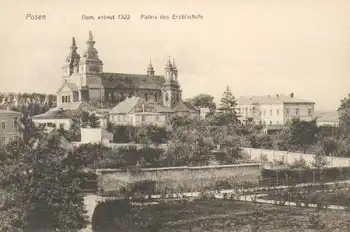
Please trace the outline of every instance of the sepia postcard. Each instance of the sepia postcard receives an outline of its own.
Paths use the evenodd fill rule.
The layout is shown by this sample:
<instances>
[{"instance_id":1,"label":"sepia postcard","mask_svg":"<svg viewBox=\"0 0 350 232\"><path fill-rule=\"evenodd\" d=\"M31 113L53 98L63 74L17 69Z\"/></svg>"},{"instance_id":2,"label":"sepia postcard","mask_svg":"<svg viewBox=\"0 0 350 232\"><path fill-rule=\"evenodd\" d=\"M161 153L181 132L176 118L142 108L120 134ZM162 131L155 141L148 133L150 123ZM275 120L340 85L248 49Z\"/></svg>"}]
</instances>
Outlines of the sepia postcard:
<instances>
[{"instance_id":1,"label":"sepia postcard","mask_svg":"<svg viewBox=\"0 0 350 232\"><path fill-rule=\"evenodd\" d=\"M0 232L14 231L155 232L209 232L350 231L350 0L152 0L74 0L1 0L0 5L0 71Z\"/></svg>"}]
</instances>

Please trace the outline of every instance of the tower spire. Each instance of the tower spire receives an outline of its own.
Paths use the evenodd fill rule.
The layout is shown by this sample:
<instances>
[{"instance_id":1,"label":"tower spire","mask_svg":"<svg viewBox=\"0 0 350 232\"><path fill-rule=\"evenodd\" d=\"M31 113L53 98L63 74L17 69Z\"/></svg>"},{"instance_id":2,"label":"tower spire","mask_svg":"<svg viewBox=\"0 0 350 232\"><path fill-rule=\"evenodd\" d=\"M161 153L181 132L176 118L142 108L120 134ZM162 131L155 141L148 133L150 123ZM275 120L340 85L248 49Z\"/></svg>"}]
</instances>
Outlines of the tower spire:
<instances>
[{"instance_id":1,"label":"tower spire","mask_svg":"<svg viewBox=\"0 0 350 232\"><path fill-rule=\"evenodd\" d=\"M150 58L149 64L147 70L147 75L149 76L153 76L155 72L152 64L151 60Z\"/></svg>"},{"instance_id":2,"label":"tower spire","mask_svg":"<svg viewBox=\"0 0 350 232\"><path fill-rule=\"evenodd\" d=\"M174 70L177 70L177 67L175 62L175 58L173 58L173 61L172 66Z\"/></svg>"},{"instance_id":3,"label":"tower spire","mask_svg":"<svg viewBox=\"0 0 350 232\"><path fill-rule=\"evenodd\" d=\"M80 55L77 52L77 48L76 44L75 37L72 37L72 42L71 44L69 53L67 57L66 56L66 61L65 68L66 66L68 70L66 71L65 72L67 76L71 75L73 73L74 65L78 63L80 59Z\"/></svg>"},{"instance_id":4,"label":"tower spire","mask_svg":"<svg viewBox=\"0 0 350 232\"><path fill-rule=\"evenodd\" d=\"M170 56L169 57L168 62L166 64L165 68L167 69L171 69L172 67Z\"/></svg>"},{"instance_id":5,"label":"tower spire","mask_svg":"<svg viewBox=\"0 0 350 232\"><path fill-rule=\"evenodd\" d=\"M95 47L94 48L95 40L94 42L92 32L90 29L88 39L86 42L87 46L88 45L87 49L84 53L83 56L84 58L93 59L98 59L98 53Z\"/></svg>"},{"instance_id":6,"label":"tower spire","mask_svg":"<svg viewBox=\"0 0 350 232\"><path fill-rule=\"evenodd\" d=\"M72 37L72 43L71 48L75 50L77 49L75 38L76 37Z\"/></svg>"}]
</instances>

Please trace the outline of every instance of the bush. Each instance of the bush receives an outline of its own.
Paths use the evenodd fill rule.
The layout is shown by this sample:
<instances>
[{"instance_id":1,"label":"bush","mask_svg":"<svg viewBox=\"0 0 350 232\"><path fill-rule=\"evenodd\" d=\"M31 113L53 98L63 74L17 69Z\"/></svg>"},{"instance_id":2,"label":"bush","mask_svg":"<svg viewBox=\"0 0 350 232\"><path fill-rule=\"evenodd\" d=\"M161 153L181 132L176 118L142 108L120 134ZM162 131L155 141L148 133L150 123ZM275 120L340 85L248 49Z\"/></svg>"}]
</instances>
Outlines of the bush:
<instances>
[{"instance_id":1,"label":"bush","mask_svg":"<svg viewBox=\"0 0 350 232\"><path fill-rule=\"evenodd\" d=\"M110 200L112 201L107 201L99 203L96 207L93 214L92 219L92 227L93 231L121 231L124 227L122 224L123 220L125 224L125 222L129 221L129 217L131 214L131 205L128 201L122 200Z\"/></svg>"}]
</instances>

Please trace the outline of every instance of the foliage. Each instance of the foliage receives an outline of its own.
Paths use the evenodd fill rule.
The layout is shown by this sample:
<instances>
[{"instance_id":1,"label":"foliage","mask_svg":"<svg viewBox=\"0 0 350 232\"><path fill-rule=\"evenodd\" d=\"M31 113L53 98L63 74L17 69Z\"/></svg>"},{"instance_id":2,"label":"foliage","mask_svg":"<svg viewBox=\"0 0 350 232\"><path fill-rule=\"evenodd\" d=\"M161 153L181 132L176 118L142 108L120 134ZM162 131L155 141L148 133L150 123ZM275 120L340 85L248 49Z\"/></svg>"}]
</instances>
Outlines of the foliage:
<instances>
[{"instance_id":1,"label":"foliage","mask_svg":"<svg viewBox=\"0 0 350 232\"><path fill-rule=\"evenodd\" d=\"M190 101L194 106L204 108L209 108L210 112L211 112L215 111L216 107L216 105L214 101L214 97L208 94L200 94L190 99Z\"/></svg>"},{"instance_id":2,"label":"foliage","mask_svg":"<svg viewBox=\"0 0 350 232\"><path fill-rule=\"evenodd\" d=\"M299 159L295 159L289 166L289 168L302 169L306 169L310 168L307 162L301 157Z\"/></svg>"},{"instance_id":3,"label":"foliage","mask_svg":"<svg viewBox=\"0 0 350 232\"><path fill-rule=\"evenodd\" d=\"M219 112L222 119L226 119L227 124L235 124L239 122L237 117L236 110L235 108L237 104L234 95L233 95L229 86L226 86L226 87L220 102L220 106L218 109Z\"/></svg>"},{"instance_id":4,"label":"foliage","mask_svg":"<svg viewBox=\"0 0 350 232\"><path fill-rule=\"evenodd\" d=\"M155 125L143 125L139 126L125 125L112 125L110 129L110 130L114 135L114 142L117 143L130 143L130 142L146 144L159 144L164 143L167 141L168 137L168 132L166 128L164 127L159 126Z\"/></svg>"},{"instance_id":5,"label":"foliage","mask_svg":"<svg viewBox=\"0 0 350 232\"><path fill-rule=\"evenodd\" d=\"M133 211L133 207L128 201L124 200L109 200L104 202L99 203L96 207L92 219L92 229L97 232L102 231L112 231L135 232L156 232L159 230L159 226L157 222L157 217L146 221L137 219L139 215Z\"/></svg>"},{"instance_id":6,"label":"foliage","mask_svg":"<svg viewBox=\"0 0 350 232\"><path fill-rule=\"evenodd\" d=\"M81 119L81 127L84 128L98 128L100 127L100 123L99 119L94 113L92 114L89 113L84 111L82 114Z\"/></svg>"},{"instance_id":7,"label":"foliage","mask_svg":"<svg viewBox=\"0 0 350 232\"><path fill-rule=\"evenodd\" d=\"M338 109L339 117L339 124L340 132L343 137L347 139L349 139L350 135L350 93L348 96L341 100L341 103Z\"/></svg>"},{"instance_id":8,"label":"foliage","mask_svg":"<svg viewBox=\"0 0 350 232\"><path fill-rule=\"evenodd\" d=\"M9 144L7 149L8 153L5 161L1 163L1 171L0 184L3 191L4 203L1 208L3 217L0 231L15 231L19 229L25 229L37 231L44 230L56 230L79 229L84 228L87 222L86 219L81 186L83 175L83 167L80 155L76 153L71 153L60 147L60 141L59 136L52 134L47 135L43 134L37 137L35 142L31 144L26 144L22 141Z\"/></svg>"},{"instance_id":9,"label":"foliage","mask_svg":"<svg viewBox=\"0 0 350 232\"><path fill-rule=\"evenodd\" d=\"M328 164L329 163L326 158L326 156L325 158L326 154L325 151L320 148L319 147L314 155L314 159L312 163L312 167L319 169L325 168Z\"/></svg>"}]
</instances>

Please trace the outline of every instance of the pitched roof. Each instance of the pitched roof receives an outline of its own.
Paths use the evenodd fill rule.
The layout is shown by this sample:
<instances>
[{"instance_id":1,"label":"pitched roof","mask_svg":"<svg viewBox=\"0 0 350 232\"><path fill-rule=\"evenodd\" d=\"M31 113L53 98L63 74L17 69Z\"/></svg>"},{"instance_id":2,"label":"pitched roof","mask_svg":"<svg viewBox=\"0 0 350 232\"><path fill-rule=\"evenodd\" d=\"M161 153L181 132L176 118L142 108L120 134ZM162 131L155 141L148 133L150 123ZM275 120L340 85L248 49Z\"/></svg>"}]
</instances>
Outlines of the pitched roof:
<instances>
[{"instance_id":1,"label":"pitched roof","mask_svg":"<svg viewBox=\"0 0 350 232\"><path fill-rule=\"evenodd\" d=\"M151 76L139 74L134 74L114 73L102 73L102 85L106 88L113 88L134 89L161 89L163 84L165 80L164 76Z\"/></svg>"},{"instance_id":2,"label":"pitched roof","mask_svg":"<svg viewBox=\"0 0 350 232\"><path fill-rule=\"evenodd\" d=\"M50 109L51 110L56 110L60 109L67 110L76 110L80 109L82 110L91 111L96 110L96 108L85 102L65 102L67 103L62 103L62 104L54 108Z\"/></svg>"},{"instance_id":3,"label":"pitched roof","mask_svg":"<svg viewBox=\"0 0 350 232\"><path fill-rule=\"evenodd\" d=\"M154 102L148 102L143 99L143 98L132 96L134 97L127 98L114 107L110 112L112 114L126 114L130 113L135 106L139 106L143 104L147 107L152 108L153 108L155 112L160 113L164 113L173 112L172 110L166 107L160 105Z\"/></svg>"},{"instance_id":4,"label":"pitched roof","mask_svg":"<svg viewBox=\"0 0 350 232\"><path fill-rule=\"evenodd\" d=\"M246 96L242 96L237 99L237 104L240 105L244 105L263 104L270 104L289 103L309 103L313 104L313 102L302 99L289 96L285 95L281 94L283 95L276 94L278 95L255 96L249 96L251 97Z\"/></svg>"},{"instance_id":5,"label":"pitched roof","mask_svg":"<svg viewBox=\"0 0 350 232\"><path fill-rule=\"evenodd\" d=\"M177 103L176 103L174 107L173 106L173 110L179 112L179 111L182 112L199 112L199 111L194 105L187 101L181 101Z\"/></svg>"},{"instance_id":6,"label":"pitched roof","mask_svg":"<svg viewBox=\"0 0 350 232\"><path fill-rule=\"evenodd\" d=\"M339 118L338 112L334 111L317 111L319 112L315 112L315 116L317 119L317 121L328 122L336 122L340 119Z\"/></svg>"},{"instance_id":7,"label":"pitched roof","mask_svg":"<svg viewBox=\"0 0 350 232\"><path fill-rule=\"evenodd\" d=\"M110 114L128 114L138 103L142 103L141 104L145 102L142 98L131 96L133 97L127 98L121 102L116 105L110 112Z\"/></svg>"},{"instance_id":8,"label":"pitched roof","mask_svg":"<svg viewBox=\"0 0 350 232\"><path fill-rule=\"evenodd\" d=\"M52 108L46 112L45 113L33 116L33 119L57 119L74 118L81 117L84 111L93 111L95 108L88 104L84 102L72 102L70 103L64 103L58 106L59 107Z\"/></svg>"},{"instance_id":9,"label":"pitched roof","mask_svg":"<svg viewBox=\"0 0 350 232\"><path fill-rule=\"evenodd\" d=\"M74 83L66 82L64 82L58 90L57 93L59 92L66 86L72 91L79 91L79 87Z\"/></svg>"}]
</instances>

